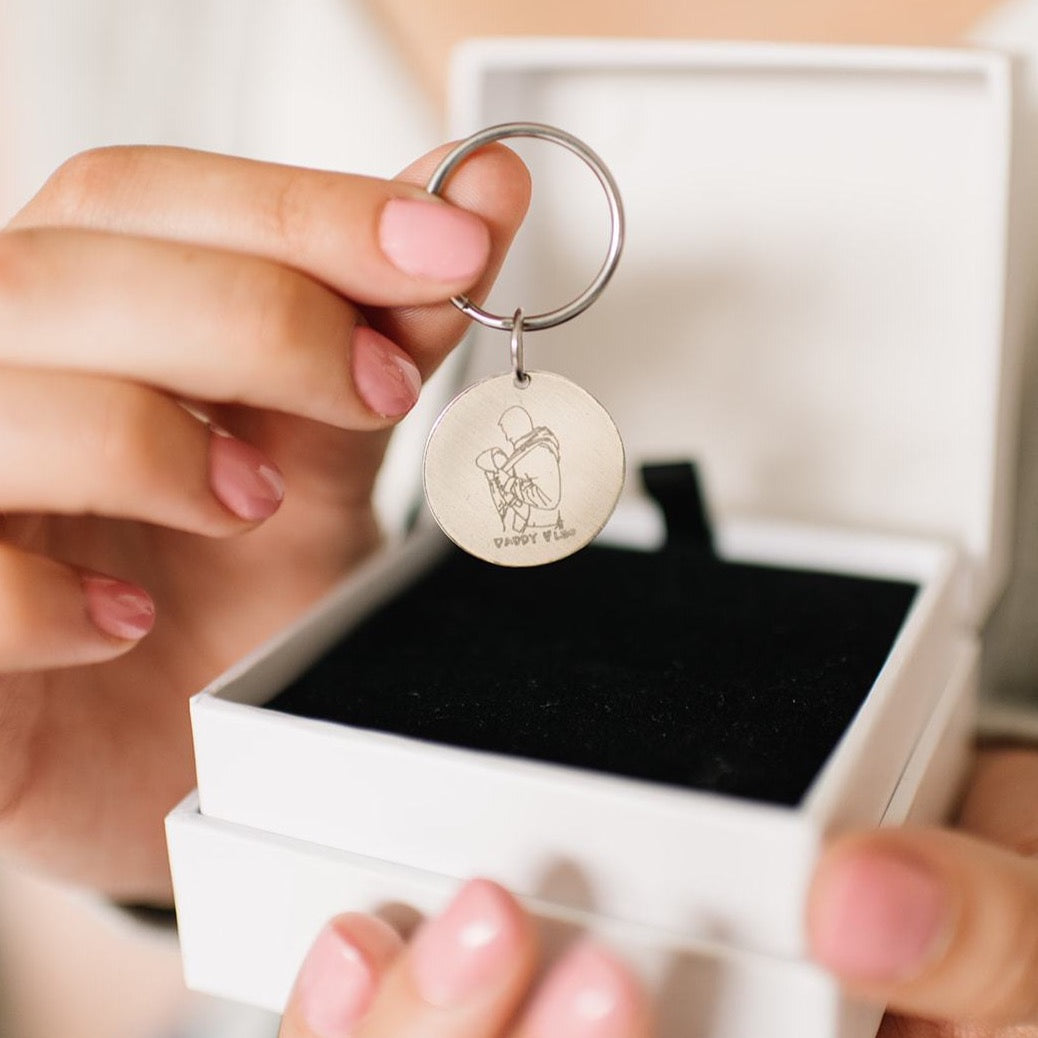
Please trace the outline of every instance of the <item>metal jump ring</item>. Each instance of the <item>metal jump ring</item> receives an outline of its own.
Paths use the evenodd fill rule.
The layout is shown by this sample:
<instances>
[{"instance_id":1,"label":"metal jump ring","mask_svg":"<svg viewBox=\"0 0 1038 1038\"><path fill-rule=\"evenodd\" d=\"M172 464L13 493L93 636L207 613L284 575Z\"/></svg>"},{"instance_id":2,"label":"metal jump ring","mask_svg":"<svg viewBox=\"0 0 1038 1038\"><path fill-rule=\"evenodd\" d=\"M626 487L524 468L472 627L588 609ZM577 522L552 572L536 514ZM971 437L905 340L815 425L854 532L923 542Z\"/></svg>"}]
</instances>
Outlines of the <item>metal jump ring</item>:
<instances>
[{"instance_id":1,"label":"metal jump ring","mask_svg":"<svg viewBox=\"0 0 1038 1038\"><path fill-rule=\"evenodd\" d=\"M514 382L517 387L522 388L529 384L530 378L525 369L523 334L525 327L525 321L522 308L517 308L512 316L511 341L510 347L511 353L511 360Z\"/></svg>"},{"instance_id":2,"label":"metal jump ring","mask_svg":"<svg viewBox=\"0 0 1038 1038\"><path fill-rule=\"evenodd\" d=\"M611 232L607 255L595 278L581 294L569 303L557 309L523 318L523 326L527 331L543 330L560 324L580 314L596 300L615 271L624 243L624 215L618 188L611 174L598 155L582 141L561 129L538 123L513 122L493 126L476 133L460 143L443 159L426 184L426 190L432 194L439 194L448 178L460 163L473 152L490 143L506 138L525 137L545 140L561 145L581 158L593 172L604 190L610 210ZM469 317L491 328L508 331L513 330L515 318L493 314L479 307L463 295L452 297L452 303Z\"/></svg>"}]
</instances>

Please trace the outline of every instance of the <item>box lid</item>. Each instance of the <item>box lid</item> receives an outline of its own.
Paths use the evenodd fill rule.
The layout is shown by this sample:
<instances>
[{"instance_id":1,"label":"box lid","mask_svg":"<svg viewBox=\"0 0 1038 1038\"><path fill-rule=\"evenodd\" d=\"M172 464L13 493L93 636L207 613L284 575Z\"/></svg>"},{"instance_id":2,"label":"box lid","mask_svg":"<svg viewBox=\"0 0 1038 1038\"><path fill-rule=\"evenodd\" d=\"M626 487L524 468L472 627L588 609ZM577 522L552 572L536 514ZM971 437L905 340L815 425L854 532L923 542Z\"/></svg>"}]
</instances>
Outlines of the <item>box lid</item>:
<instances>
[{"instance_id":1,"label":"box lid","mask_svg":"<svg viewBox=\"0 0 1038 1038\"><path fill-rule=\"evenodd\" d=\"M628 243L618 273L597 305L560 329L527 335L527 366L566 373L603 401L621 428L632 470L643 460L692 456L701 462L718 520L748 514L953 538L971 558L968 610L982 615L1004 580L1011 493L1014 353L1004 342L1011 116L1009 59L986 52L552 39L472 40L456 56L452 89L454 134L509 120L550 122L582 137L604 158L621 186L628 217ZM550 309L579 292L602 260L609 230L605 201L590 172L570 154L541 142L511 141L533 170L534 206L489 303L498 312ZM412 496L416 448L450 387L508 369L508 336L477 327L465 367L452 365L394 448L386 480ZM637 478L628 479L627 496L640 494Z\"/></svg>"}]
</instances>

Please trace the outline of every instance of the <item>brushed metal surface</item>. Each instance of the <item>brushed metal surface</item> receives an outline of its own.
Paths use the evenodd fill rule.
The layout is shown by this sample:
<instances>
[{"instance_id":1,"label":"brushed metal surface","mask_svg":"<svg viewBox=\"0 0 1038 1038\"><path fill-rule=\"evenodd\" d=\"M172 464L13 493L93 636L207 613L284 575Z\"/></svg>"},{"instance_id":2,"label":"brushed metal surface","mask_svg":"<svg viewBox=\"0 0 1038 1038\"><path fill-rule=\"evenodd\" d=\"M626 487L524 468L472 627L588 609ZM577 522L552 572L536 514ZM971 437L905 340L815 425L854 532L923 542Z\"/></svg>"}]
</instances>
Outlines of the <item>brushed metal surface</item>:
<instances>
[{"instance_id":1,"label":"brushed metal surface","mask_svg":"<svg viewBox=\"0 0 1038 1038\"><path fill-rule=\"evenodd\" d=\"M588 544L604 526L616 504L624 482L625 462L622 438L608 413L596 399L563 376L533 370L526 385L518 386L510 373L484 380L463 391L444 410L431 431L425 450L424 483L429 508L446 535L464 550L491 563L515 567L540 565L562 559Z\"/></svg>"}]
</instances>

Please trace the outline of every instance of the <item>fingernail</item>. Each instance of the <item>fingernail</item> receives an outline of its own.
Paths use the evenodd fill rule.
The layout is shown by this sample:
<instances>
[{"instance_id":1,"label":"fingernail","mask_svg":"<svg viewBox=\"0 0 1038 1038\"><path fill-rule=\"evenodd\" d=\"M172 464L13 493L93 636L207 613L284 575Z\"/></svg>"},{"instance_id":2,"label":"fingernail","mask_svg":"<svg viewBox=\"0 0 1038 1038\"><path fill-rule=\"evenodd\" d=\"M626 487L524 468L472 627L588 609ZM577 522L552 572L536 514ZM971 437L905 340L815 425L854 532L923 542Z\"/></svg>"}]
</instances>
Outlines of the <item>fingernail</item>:
<instances>
[{"instance_id":1,"label":"fingernail","mask_svg":"<svg viewBox=\"0 0 1038 1038\"><path fill-rule=\"evenodd\" d=\"M589 943L582 943L570 952L548 975L531 1008L526 1031L532 1038L557 1038L562 1035L572 1038L623 1038L636 1030L641 1004L640 990L626 968L608 953Z\"/></svg>"},{"instance_id":2,"label":"fingernail","mask_svg":"<svg viewBox=\"0 0 1038 1038\"><path fill-rule=\"evenodd\" d=\"M93 623L104 633L128 640L137 640L149 632L154 624L155 608L151 597L142 589L132 584L99 575L87 574L81 577L89 615Z\"/></svg>"},{"instance_id":3,"label":"fingernail","mask_svg":"<svg viewBox=\"0 0 1038 1038\"><path fill-rule=\"evenodd\" d=\"M940 880L921 864L887 851L875 850L849 854L820 871L812 898L810 927L813 954L821 964L848 981L897 983L918 973L939 950L950 927L950 898Z\"/></svg>"},{"instance_id":4,"label":"fingernail","mask_svg":"<svg viewBox=\"0 0 1038 1038\"><path fill-rule=\"evenodd\" d=\"M420 996L429 1004L442 1008L457 1006L507 975L521 946L523 931L521 917L515 904L501 888L486 880L473 880L466 885L441 915L425 924L414 939L411 956L412 973Z\"/></svg>"},{"instance_id":5,"label":"fingernail","mask_svg":"<svg viewBox=\"0 0 1038 1038\"><path fill-rule=\"evenodd\" d=\"M375 414L388 418L398 417L408 412L417 401L422 383L419 371L408 355L386 337L367 326L357 326L352 337L352 374L355 388L365 403Z\"/></svg>"},{"instance_id":6,"label":"fingernail","mask_svg":"<svg viewBox=\"0 0 1038 1038\"><path fill-rule=\"evenodd\" d=\"M472 213L445 203L415 199L397 198L389 201L383 209L379 226L379 239L382 250L391 263L406 274L438 281L452 282L473 280L483 271L489 258L490 244L489 232L484 222Z\"/></svg>"},{"instance_id":7,"label":"fingernail","mask_svg":"<svg viewBox=\"0 0 1038 1038\"><path fill-rule=\"evenodd\" d=\"M214 493L224 505L240 518L251 521L266 519L276 511L284 496L284 482L280 471L256 448L215 428L210 440L210 483Z\"/></svg>"},{"instance_id":8,"label":"fingernail","mask_svg":"<svg viewBox=\"0 0 1038 1038\"><path fill-rule=\"evenodd\" d=\"M301 1013L309 1028L319 1038L345 1038L368 1009L377 987L377 976L361 948L342 926L332 923L321 932L306 957L296 984L296 994Z\"/></svg>"}]
</instances>

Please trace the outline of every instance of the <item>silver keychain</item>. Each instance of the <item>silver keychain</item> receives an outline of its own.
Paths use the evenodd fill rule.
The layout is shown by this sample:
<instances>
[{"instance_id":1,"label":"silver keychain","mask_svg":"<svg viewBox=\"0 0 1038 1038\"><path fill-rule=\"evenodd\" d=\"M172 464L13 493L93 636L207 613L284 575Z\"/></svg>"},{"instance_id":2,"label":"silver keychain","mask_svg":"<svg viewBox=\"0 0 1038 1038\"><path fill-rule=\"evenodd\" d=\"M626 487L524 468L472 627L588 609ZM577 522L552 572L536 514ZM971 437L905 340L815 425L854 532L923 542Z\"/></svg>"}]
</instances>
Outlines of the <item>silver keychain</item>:
<instances>
[{"instance_id":1,"label":"silver keychain","mask_svg":"<svg viewBox=\"0 0 1038 1038\"><path fill-rule=\"evenodd\" d=\"M588 544L602 529L614 509L624 482L625 462L622 440L609 414L595 398L569 380L551 372L524 369L523 333L554 327L580 314L597 299L617 267L624 240L624 216L617 186L601 159L584 142L560 129L535 123L508 123L484 129L459 144L443 159L426 184L426 191L437 195L459 163L479 148L505 138L530 137L557 143L577 155L591 168L605 192L610 211L611 235L606 258L591 284L575 299L553 311L527 316L520 307L509 317L491 314L461 295L451 301L473 320L510 334L511 371L474 384L452 400L437 419L426 444L424 464L425 493L432 515L449 538L465 551L494 564L519 567L545 564L564 558Z\"/></svg>"}]
</instances>

